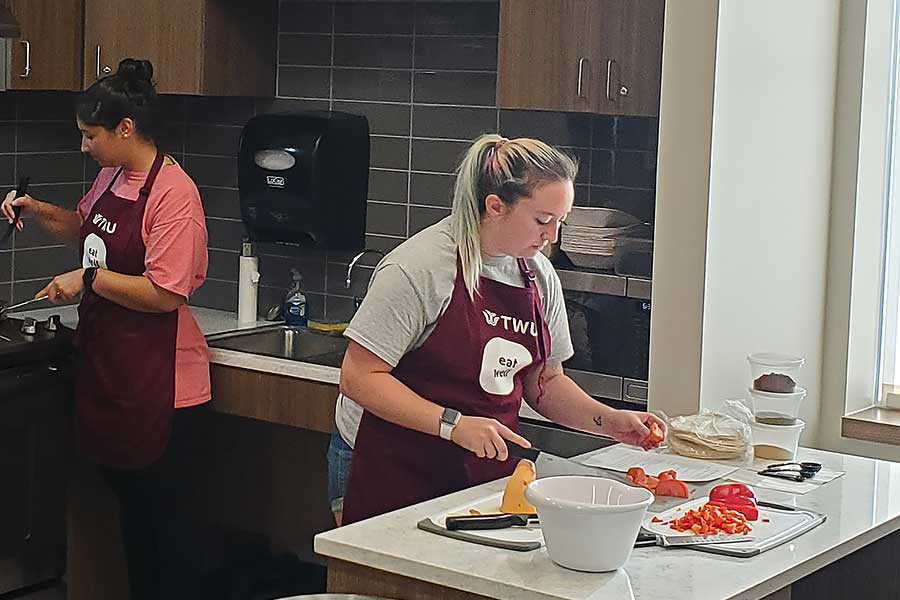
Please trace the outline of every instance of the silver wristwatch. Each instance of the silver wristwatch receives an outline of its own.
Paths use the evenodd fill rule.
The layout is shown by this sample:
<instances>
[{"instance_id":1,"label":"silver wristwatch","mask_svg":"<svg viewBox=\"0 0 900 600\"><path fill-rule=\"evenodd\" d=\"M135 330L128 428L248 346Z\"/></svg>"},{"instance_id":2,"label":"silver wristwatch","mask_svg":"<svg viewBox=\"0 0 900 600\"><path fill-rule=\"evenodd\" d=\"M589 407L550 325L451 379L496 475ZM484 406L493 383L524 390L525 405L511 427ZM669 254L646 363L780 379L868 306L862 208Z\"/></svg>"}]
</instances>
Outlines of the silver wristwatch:
<instances>
[{"instance_id":1,"label":"silver wristwatch","mask_svg":"<svg viewBox=\"0 0 900 600\"><path fill-rule=\"evenodd\" d=\"M461 413L455 409L445 408L441 417L439 434L442 439L451 440L452 431L461 419Z\"/></svg>"}]
</instances>

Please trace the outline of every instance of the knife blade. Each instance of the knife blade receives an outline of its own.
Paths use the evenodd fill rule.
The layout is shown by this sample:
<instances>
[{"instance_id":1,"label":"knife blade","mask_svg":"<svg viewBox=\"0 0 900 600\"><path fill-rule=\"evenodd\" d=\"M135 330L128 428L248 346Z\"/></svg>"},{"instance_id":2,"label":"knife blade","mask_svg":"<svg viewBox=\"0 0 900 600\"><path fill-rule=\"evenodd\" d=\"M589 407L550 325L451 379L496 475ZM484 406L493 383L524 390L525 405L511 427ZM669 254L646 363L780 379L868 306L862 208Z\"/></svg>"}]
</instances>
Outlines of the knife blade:
<instances>
[{"instance_id":1,"label":"knife blade","mask_svg":"<svg viewBox=\"0 0 900 600\"><path fill-rule=\"evenodd\" d=\"M680 547L696 545L724 544L755 541L755 537L739 534L715 534L713 535L670 536L657 535L657 545L664 547Z\"/></svg>"},{"instance_id":2,"label":"knife blade","mask_svg":"<svg viewBox=\"0 0 900 600\"><path fill-rule=\"evenodd\" d=\"M532 460L535 464L537 478L542 478L563 475L582 475L608 478L634 487L634 482L629 481L623 473L582 464L576 461L551 454L537 447L523 448L513 443L507 444L510 456Z\"/></svg>"}]
</instances>

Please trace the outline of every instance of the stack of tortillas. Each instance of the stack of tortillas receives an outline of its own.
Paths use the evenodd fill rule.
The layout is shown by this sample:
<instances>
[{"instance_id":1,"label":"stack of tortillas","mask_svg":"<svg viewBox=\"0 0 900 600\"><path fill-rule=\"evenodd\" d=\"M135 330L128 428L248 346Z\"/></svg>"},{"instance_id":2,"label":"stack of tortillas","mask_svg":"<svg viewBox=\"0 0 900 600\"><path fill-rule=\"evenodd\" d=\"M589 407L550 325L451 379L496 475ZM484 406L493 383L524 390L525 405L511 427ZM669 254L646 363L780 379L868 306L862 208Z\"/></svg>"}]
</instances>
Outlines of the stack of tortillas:
<instances>
[{"instance_id":1,"label":"stack of tortillas","mask_svg":"<svg viewBox=\"0 0 900 600\"><path fill-rule=\"evenodd\" d=\"M707 411L698 414L673 418L669 424L667 443L672 450L680 455L702 459L726 459L744 457L750 450L751 442L749 428L746 424L730 416Z\"/></svg>"}]
</instances>

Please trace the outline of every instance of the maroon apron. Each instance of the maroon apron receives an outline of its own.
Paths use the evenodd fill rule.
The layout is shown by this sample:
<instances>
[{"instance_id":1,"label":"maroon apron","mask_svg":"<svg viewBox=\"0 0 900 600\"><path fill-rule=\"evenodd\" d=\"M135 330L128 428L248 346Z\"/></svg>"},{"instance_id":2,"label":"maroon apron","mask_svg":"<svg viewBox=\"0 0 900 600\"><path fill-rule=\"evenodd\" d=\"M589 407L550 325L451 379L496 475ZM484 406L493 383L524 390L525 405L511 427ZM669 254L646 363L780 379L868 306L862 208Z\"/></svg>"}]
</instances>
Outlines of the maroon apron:
<instances>
[{"instance_id":1,"label":"maroon apron","mask_svg":"<svg viewBox=\"0 0 900 600\"><path fill-rule=\"evenodd\" d=\"M392 374L419 395L441 406L458 410L464 415L494 418L517 433L525 379L534 369L542 369L549 352L549 337L533 275L520 258L518 263L527 287L520 288L481 277L474 303L469 297L458 260L456 277L449 305L422 346L404 355ZM510 475L517 461L480 458L451 441L390 423L365 410L359 427L344 504L343 523L347 524Z\"/></svg>"},{"instance_id":2,"label":"maroon apron","mask_svg":"<svg viewBox=\"0 0 900 600\"><path fill-rule=\"evenodd\" d=\"M169 439L174 408L177 312L151 313L132 310L102 297L90 291L86 291L78 308L79 320L76 335L78 363L75 385L76 411L76 431L80 449L85 455L105 466L132 469L144 467L160 458ZM149 194L164 160L163 153L158 153L136 201L116 196L111 189L121 173L120 169L94 205L81 227L81 243L84 266L95 266L126 275L139 276L145 274L145 247L142 237L143 219Z\"/></svg>"}]
</instances>

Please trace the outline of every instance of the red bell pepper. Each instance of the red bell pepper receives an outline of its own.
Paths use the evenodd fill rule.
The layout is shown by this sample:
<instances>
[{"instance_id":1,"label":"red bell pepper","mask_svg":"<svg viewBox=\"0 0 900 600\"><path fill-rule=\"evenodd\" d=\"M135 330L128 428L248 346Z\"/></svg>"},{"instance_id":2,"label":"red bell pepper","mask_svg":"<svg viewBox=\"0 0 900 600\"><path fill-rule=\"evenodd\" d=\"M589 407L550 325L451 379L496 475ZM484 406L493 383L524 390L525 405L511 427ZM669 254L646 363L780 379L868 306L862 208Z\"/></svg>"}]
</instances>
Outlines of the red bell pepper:
<instances>
[{"instance_id":1,"label":"red bell pepper","mask_svg":"<svg viewBox=\"0 0 900 600\"><path fill-rule=\"evenodd\" d=\"M754 491L749 486L738 483L732 484L725 484L714 487L710 492L709 497L711 503L719 505L728 509L739 511L749 520L754 521L760 517L756 503L756 497Z\"/></svg>"},{"instance_id":2,"label":"red bell pepper","mask_svg":"<svg viewBox=\"0 0 900 600\"><path fill-rule=\"evenodd\" d=\"M725 484L716 486L711 490L709 496L711 501L721 501L727 504L742 498L748 498L754 501L756 500L755 492L747 485L739 483ZM739 502L745 505L746 502Z\"/></svg>"}]
</instances>

